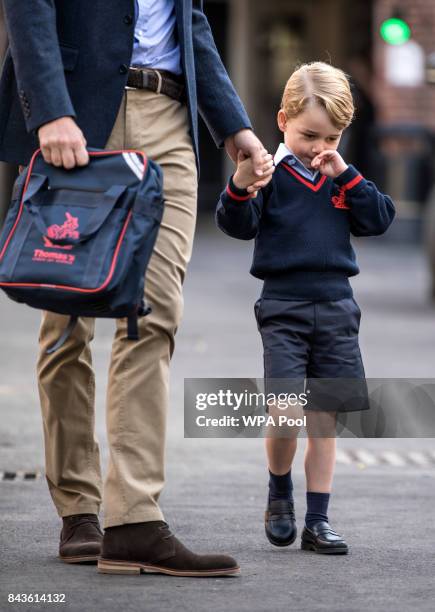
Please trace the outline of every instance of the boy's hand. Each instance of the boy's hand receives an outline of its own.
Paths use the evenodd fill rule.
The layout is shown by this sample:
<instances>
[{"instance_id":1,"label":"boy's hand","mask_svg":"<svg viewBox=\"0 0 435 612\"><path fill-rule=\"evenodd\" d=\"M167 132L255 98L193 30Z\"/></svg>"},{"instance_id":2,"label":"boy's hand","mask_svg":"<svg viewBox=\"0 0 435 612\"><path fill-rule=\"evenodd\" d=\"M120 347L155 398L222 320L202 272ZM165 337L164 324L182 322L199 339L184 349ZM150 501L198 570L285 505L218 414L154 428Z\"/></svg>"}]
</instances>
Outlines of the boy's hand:
<instances>
[{"instance_id":1,"label":"boy's hand","mask_svg":"<svg viewBox=\"0 0 435 612\"><path fill-rule=\"evenodd\" d=\"M270 181L274 172L273 157L265 151L263 152L262 156L263 160L261 170L263 174L260 178L256 172L252 157L247 157L239 150L237 158L237 169L233 177L233 181L235 186L240 189L247 189L248 193L253 193L254 197L257 195L257 191L268 184Z\"/></svg>"},{"instance_id":2,"label":"boy's hand","mask_svg":"<svg viewBox=\"0 0 435 612\"><path fill-rule=\"evenodd\" d=\"M335 178L344 172L348 167L339 153L335 150L325 150L318 155L312 160L311 165L314 169L320 170L321 174L325 175L331 178Z\"/></svg>"}]
</instances>

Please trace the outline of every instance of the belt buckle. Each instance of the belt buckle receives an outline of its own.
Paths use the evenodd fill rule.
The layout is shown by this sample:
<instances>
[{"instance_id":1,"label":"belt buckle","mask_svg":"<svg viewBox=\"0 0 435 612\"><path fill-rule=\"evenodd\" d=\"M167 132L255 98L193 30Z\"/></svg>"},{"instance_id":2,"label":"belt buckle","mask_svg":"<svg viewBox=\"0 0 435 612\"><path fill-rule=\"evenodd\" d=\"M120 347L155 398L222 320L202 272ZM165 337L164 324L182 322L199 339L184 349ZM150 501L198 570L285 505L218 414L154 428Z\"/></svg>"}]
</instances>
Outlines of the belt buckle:
<instances>
[{"instance_id":1,"label":"belt buckle","mask_svg":"<svg viewBox=\"0 0 435 612\"><path fill-rule=\"evenodd\" d=\"M146 89L149 87L150 83L150 75L147 71L143 70L141 71L142 77L142 88Z\"/></svg>"},{"instance_id":2,"label":"belt buckle","mask_svg":"<svg viewBox=\"0 0 435 612\"><path fill-rule=\"evenodd\" d=\"M154 69L147 69L142 71L142 87L145 89L152 89L150 85L151 85L151 74L156 74L158 82L157 85L156 93L159 94L161 93L163 78L161 74L158 70Z\"/></svg>"},{"instance_id":3,"label":"belt buckle","mask_svg":"<svg viewBox=\"0 0 435 612\"><path fill-rule=\"evenodd\" d=\"M158 94L160 94L161 93L163 78L159 70L153 69L153 72L156 74L158 81L156 92Z\"/></svg>"}]
</instances>

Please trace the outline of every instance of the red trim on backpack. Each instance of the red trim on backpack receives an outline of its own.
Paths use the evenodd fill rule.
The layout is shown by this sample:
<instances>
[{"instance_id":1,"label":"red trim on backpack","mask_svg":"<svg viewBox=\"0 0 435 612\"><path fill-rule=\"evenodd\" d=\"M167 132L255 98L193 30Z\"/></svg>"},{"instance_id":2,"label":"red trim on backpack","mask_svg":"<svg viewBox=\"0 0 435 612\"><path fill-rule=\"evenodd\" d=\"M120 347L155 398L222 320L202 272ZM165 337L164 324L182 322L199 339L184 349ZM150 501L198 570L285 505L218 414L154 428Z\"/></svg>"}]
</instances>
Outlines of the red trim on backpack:
<instances>
[{"instance_id":1,"label":"red trim on backpack","mask_svg":"<svg viewBox=\"0 0 435 612\"><path fill-rule=\"evenodd\" d=\"M320 190L327 178L324 174L317 184L314 184L307 180L302 177L299 173L294 170L283 161L282 165L286 170L307 187L316 192Z\"/></svg>"},{"instance_id":2,"label":"red trim on backpack","mask_svg":"<svg viewBox=\"0 0 435 612\"><path fill-rule=\"evenodd\" d=\"M14 283L0 282L0 286L17 287L48 287L56 289L60 289L82 293L95 293L104 289L109 283L113 275L120 248L133 212L130 211L125 221L117 244L108 275L103 284L96 288L92 289L85 289L77 287L42 283ZM32 156L27 173L27 176L23 192L17 217L3 248L0 254L0 260L2 259L15 230L21 216L23 208L23 201L30 177L36 156L41 152L41 149L37 149ZM142 156L144 165L144 169L143 178L147 168L147 158L143 151L128 149L124 150L115 150L95 152L88 152L89 156L100 156L127 153L135 153Z\"/></svg>"},{"instance_id":3,"label":"red trim on backpack","mask_svg":"<svg viewBox=\"0 0 435 612\"><path fill-rule=\"evenodd\" d=\"M34 283L0 283L1 286L18 287L46 287L71 291L82 293L95 293L102 290L109 284L113 274L118 256L121 245L126 231L132 215L132 211L130 210L118 240L111 266L107 277L103 284L96 288L92 289L86 289L69 286L58 285L54 284Z\"/></svg>"},{"instance_id":4,"label":"red trim on backpack","mask_svg":"<svg viewBox=\"0 0 435 612\"><path fill-rule=\"evenodd\" d=\"M240 196L233 193L228 184L226 188L226 193L233 199L237 200L238 201L245 201L251 198L252 197L251 194L249 194L245 196Z\"/></svg>"},{"instance_id":5,"label":"red trim on backpack","mask_svg":"<svg viewBox=\"0 0 435 612\"><path fill-rule=\"evenodd\" d=\"M2 259L9 243L12 237L21 216L23 207L23 202L24 194L27 188L28 183L30 179L30 172L28 171L26 179L21 202L18 214L14 224L12 228L1 252L0 253L0 260ZM40 149L37 149L33 155L30 162L29 167L29 171L33 165L34 160Z\"/></svg>"}]
</instances>

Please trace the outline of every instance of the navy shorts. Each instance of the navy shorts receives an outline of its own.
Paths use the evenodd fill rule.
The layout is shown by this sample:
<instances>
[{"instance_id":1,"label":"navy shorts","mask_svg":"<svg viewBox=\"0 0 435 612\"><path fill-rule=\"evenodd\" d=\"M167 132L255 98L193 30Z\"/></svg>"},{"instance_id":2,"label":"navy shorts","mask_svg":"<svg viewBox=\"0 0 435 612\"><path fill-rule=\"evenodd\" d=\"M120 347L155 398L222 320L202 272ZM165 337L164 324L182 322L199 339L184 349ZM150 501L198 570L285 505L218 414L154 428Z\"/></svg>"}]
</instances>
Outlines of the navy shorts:
<instances>
[{"instance_id":1,"label":"navy shorts","mask_svg":"<svg viewBox=\"0 0 435 612\"><path fill-rule=\"evenodd\" d=\"M295 385L292 389L298 388L296 381L302 382L306 379L346 379L361 400L322 408L328 410L346 411L368 409L365 375L358 339L361 312L354 298L348 298L335 301L319 302L296 300L276 299L261 297L255 304L254 310L264 349L264 376L267 385L268 379L275 379L271 383L282 387L283 379L292 379ZM325 389L329 381L324 381Z\"/></svg>"}]
</instances>

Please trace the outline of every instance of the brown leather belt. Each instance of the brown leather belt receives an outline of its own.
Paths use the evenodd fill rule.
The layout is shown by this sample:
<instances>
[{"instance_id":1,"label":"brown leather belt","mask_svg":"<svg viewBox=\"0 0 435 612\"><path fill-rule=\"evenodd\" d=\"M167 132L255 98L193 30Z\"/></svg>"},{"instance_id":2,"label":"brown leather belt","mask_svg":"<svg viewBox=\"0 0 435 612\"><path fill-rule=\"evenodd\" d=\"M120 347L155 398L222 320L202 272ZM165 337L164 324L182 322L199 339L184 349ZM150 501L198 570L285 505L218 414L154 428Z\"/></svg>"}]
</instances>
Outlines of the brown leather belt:
<instances>
[{"instance_id":1,"label":"brown leather belt","mask_svg":"<svg viewBox=\"0 0 435 612\"><path fill-rule=\"evenodd\" d=\"M185 102L185 88L183 80L181 76L162 70L157 70L145 68L136 68L130 67L128 73L127 86L139 89L147 89L155 92L164 94L178 101Z\"/></svg>"}]
</instances>

